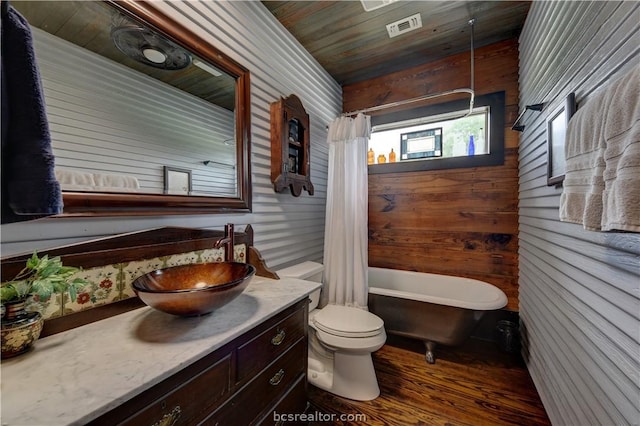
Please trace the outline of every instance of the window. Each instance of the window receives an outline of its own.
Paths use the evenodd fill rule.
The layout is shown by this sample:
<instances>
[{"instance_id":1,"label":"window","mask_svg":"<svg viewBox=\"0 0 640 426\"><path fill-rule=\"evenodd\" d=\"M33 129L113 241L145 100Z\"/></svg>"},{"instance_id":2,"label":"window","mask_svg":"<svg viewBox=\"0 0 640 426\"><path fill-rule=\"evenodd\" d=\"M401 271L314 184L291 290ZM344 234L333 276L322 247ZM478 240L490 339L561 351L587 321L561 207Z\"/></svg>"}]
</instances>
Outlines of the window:
<instances>
[{"instance_id":1,"label":"window","mask_svg":"<svg viewBox=\"0 0 640 426\"><path fill-rule=\"evenodd\" d=\"M504 106L505 92L499 92L476 97L471 115L469 113L469 100L456 101L376 116L372 117L372 133L369 142L369 158L373 157L373 163L369 167L369 173L381 173L500 165L504 163ZM390 161L395 157L395 163Z\"/></svg>"}]
</instances>

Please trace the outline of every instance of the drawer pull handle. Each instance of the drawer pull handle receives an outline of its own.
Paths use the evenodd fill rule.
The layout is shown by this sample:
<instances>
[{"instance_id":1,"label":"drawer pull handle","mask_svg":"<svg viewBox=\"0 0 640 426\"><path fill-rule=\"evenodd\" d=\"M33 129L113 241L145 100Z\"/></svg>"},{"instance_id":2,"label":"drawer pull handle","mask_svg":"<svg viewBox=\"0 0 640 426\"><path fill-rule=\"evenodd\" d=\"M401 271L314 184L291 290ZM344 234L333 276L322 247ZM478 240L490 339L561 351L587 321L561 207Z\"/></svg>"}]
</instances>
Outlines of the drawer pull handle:
<instances>
[{"instance_id":1,"label":"drawer pull handle","mask_svg":"<svg viewBox=\"0 0 640 426\"><path fill-rule=\"evenodd\" d=\"M275 346L278 346L283 343L284 340L286 336L285 330L283 329L278 329L278 331L276 335L271 339L271 344Z\"/></svg>"},{"instance_id":2,"label":"drawer pull handle","mask_svg":"<svg viewBox=\"0 0 640 426\"><path fill-rule=\"evenodd\" d=\"M154 426L174 426L180 417L181 411L180 406L176 406L171 412L166 414L157 422L152 425Z\"/></svg>"},{"instance_id":3,"label":"drawer pull handle","mask_svg":"<svg viewBox=\"0 0 640 426\"><path fill-rule=\"evenodd\" d=\"M284 376L284 372L285 373L283 369L280 369L269 381L270 384L274 386L277 386L282 380Z\"/></svg>"}]
</instances>

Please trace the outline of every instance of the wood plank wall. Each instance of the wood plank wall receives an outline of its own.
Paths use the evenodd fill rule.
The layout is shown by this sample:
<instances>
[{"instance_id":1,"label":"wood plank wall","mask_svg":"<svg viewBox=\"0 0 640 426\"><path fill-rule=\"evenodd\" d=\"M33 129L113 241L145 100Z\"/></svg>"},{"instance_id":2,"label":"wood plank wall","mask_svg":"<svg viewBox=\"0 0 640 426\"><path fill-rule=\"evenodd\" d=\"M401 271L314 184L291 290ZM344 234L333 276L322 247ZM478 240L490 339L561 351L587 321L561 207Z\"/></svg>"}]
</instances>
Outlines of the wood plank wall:
<instances>
[{"instance_id":1,"label":"wood plank wall","mask_svg":"<svg viewBox=\"0 0 640 426\"><path fill-rule=\"evenodd\" d=\"M390 268L462 276L482 280L496 285L506 293L509 299L507 310L518 311L518 212L518 151L518 134L509 129L518 114L518 44L516 38L481 48L475 50L475 88L477 96L498 91L506 91L505 144L505 164L500 166L369 175L369 265ZM372 80L343 87L344 99L343 111L350 111L452 89L470 87L470 54L465 53ZM431 104L451 101L454 97L432 100Z\"/></svg>"},{"instance_id":2,"label":"wood plank wall","mask_svg":"<svg viewBox=\"0 0 640 426\"><path fill-rule=\"evenodd\" d=\"M552 423L559 425L637 425L640 418L640 234L585 231L581 225L559 222L560 188L546 185L547 163L546 119L563 103L566 95L574 91L579 110L596 93L640 63L640 2L533 2L520 39L520 106L544 102L544 111L526 117L520 145L520 314L525 356L529 370Z\"/></svg>"},{"instance_id":3,"label":"wood plank wall","mask_svg":"<svg viewBox=\"0 0 640 426\"><path fill-rule=\"evenodd\" d=\"M323 255L328 153L326 126L341 112L342 94L341 87L282 26L260 2L195 1L184 2L157 0L154 4L190 28L216 47L250 70L251 74L251 149L253 212L248 214L231 214L102 218L51 218L31 222L1 225L2 256L21 252L58 246L128 232L164 226L182 226L221 230L226 222L234 222L237 230L251 223L255 232L255 244L271 268L285 267L305 260L322 261ZM311 161L311 175L315 190L313 197L306 194L294 198L290 193L275 193L270 178L270 103L293 92L299 97L310 115Z\"/></svg>"}]
</instances>

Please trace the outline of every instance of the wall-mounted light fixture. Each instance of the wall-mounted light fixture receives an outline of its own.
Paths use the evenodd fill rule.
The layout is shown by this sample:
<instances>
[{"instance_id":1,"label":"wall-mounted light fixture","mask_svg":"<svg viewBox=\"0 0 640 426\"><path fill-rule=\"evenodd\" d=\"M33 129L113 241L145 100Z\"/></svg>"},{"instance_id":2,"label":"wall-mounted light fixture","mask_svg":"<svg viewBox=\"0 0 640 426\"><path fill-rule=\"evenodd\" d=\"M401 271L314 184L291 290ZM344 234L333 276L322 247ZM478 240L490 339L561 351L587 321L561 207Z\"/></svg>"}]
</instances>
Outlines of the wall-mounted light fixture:
<instances>
[{"instance_id":1,"label":"wall-mounted light fixture","mask_svg":"<svg viewBox=\"0 0 640 426\"><path fill-rule=\"evenodd\" d=\"M205 165L217 165L227 167L231 167L229 168L235 169L235 165L219 162L211 160L204 160L202 163Z\"/></svg>"},{"instance_id":2,"label":"wall-mounted light fixture","mask_svg":"<svg viewBox=\"0 0 640 426\"><path fill-rule=\"evenodd\" d=\"M203 62L197 59L193 59L193 65L194 65L198 67L212 75L216 77L218 77L222 76L222 73L217 69L211 65Z\"/></svg>"}]
</instances>

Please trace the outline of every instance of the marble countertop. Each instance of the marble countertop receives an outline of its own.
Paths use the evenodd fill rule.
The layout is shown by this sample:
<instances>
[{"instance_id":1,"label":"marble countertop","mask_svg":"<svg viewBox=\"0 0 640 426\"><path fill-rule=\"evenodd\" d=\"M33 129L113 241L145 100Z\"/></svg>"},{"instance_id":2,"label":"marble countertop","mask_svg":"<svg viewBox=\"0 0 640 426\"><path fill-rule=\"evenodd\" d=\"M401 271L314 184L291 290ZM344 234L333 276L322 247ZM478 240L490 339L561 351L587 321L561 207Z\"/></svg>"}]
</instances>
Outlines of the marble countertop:
<instances>
[{"instance_id":1,"label":"marble countertop","mask_svg":"<svg viewBox=\"0 0 640 426\"><path fill-rule=\"evenodd\" d=\"M176 317L147 307L142 308L38 340L30 352L11 359L3 360L0 366L1 382L1 405L0 418L3 425L51 426L87 423L156 384L292 305L320 286L320 284L289 278L275 280L255 276L251 283L238 298L209 315L189 318Z\"/></svg>"}]
</instances>

